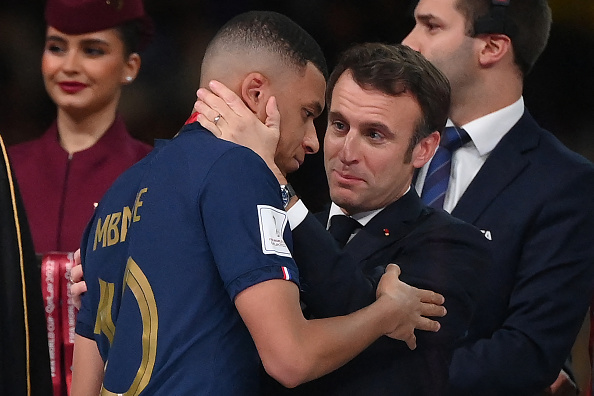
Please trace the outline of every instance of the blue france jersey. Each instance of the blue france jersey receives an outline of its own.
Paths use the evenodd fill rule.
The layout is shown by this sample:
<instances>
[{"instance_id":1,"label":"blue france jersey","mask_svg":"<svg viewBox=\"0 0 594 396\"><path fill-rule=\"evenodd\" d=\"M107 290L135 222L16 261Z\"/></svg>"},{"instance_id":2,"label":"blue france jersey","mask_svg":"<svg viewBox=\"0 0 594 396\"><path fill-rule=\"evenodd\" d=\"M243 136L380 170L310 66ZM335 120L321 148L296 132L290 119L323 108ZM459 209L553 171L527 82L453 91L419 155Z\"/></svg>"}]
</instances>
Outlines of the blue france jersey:
<instances>
[{"instance_id":1,"label":"blue france jersey","mask_svg":"<svg viewBox=\"0 0 594 396\"><path fill-rule=\"evenodd\" d=\"M88 290L83 297L77 325L77 334L95 339L105 364L104 389L115 394L186 395L246 395L259 393L259 358L254 344L234 305L234 298L244 289L269 279L289 279L297 283L298 273L290 252L291 240L287 218L282 206L278 183L261 158L248 149L216 138L196 123L187 126L172 140L155 148L153 152L122 175L104 196L85 232L81 252Z\"/></svg>"}]
</instances>

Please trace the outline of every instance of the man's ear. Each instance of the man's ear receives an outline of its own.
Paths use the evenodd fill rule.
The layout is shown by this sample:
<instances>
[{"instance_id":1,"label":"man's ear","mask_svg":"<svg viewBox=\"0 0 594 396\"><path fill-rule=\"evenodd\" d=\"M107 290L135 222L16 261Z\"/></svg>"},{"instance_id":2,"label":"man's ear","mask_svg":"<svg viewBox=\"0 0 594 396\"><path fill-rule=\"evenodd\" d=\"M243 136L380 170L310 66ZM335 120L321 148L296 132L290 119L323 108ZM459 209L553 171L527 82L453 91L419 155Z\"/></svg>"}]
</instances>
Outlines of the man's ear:
<instances>
[{"instance_id":1,"label":"man's ear","mask_svg":"<svg viewBox=\"0 0 594 396\"><path fill-rule=\"evenodd\" d=\"M412 155L412 165L416 168L420 168L424 166L433 156L439 144L440 140L440 136L439 132L435 131L428 136L424 138L414 147Z\"/></svg>"},{"instance_id":2,"label":"man's ear","mask_svg":"<svg viewBox=\"0 0 594 396\"><path fill-rule=\"evenodd\" d=\"M266 104L270 95L269 81L263 74L256 72L251 72L242 80L241 87L241 96L243 100L253 113L263 122L266 118Z\"/></svg>"},{"instance_id":3,"label":"man's ear","mask_svg":"<svg viewBox=\"0 0 594 396\"><path fill-rule=\"evenodd\" d=\"M481 50L479 54L479 62L484 67L489 67L497 63L508 54L512 56L512 62L513 60L513 52L510 38L503 34L485 34L480 36Z\"/></svg>"}]
</instances>

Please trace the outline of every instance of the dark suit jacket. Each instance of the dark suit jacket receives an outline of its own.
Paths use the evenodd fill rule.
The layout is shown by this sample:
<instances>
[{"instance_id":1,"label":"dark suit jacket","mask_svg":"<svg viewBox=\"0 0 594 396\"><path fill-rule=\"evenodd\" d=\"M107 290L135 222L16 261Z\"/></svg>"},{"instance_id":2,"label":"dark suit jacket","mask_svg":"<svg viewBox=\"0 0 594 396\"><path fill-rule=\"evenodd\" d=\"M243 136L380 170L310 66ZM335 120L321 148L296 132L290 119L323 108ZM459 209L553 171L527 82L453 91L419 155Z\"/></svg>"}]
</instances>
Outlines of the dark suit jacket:
<instances>
[{"instance_id":1,"label":"dark suit jacket","mask_svg":"<svg viewBox=\"0 0 594 396\"><path fill-rule=\"evenodd\" d=\"M494 262L487 275L487 291L480 303L471 337L481 339L470 347L456 351L451 366L451 381L459 387L451 393L462 396L464 390L473 395L530 395L551 384L557 376L584 319L594 285L594 168L591 163L566 148L552 135L539 127L526 111L517 124L509 131L495 148L452 212L455 216L491 233Z\"/></svg>"},{"instance_id":2,"label":"dark suit jacket","mask_svg":"<svg viewBox=\"0 0 594 396\"><path fill-rule=\"evenodd\" d=\"M435 211L422 204L412 188L406 195L380 212L341 250L325 228L327 213L321 223L311 214L293 231L294 257L299 266L302 289L302 300L311 314L318 318L348 314L374 302L376 286L388 263L397 263L402 269L401 280L416 287L434 290L444 295L448 314L440 322L443 328L437 333L417 331L417 349L411 352L404 342L382 337L347 365L324 377L287 392L291 394L318 395L441 395L446 388L448 366L453 348L465 339L481 286L482 273L489 260L488 242L477 229L441 211ZM268 394L281 394L279 389Z\"/></svg>"},{"instance_id":3,"label":"dark suit jacket","mask_svg":"<svg viewBox=\"0 0 594 396\"><path fill-rule=\"evenodd\" d=\"M10 164L0 136L0 211L0 395L16 395L46 396L52 394L52 385L46 321L42 296L40 268L34 252L32 240L16 180L10 169Z\"/></svg>"}]
</instances>

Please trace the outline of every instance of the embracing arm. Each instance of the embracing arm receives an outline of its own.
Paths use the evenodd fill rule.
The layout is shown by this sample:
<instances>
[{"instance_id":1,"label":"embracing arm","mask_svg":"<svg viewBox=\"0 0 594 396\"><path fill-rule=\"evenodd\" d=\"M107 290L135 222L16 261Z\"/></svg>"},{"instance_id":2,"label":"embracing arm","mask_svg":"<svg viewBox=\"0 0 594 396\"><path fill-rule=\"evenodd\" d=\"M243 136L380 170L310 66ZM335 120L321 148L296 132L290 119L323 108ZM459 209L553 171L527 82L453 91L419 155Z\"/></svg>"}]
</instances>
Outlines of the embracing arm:
<instances>
[{"instance_id":1,"label":"embracing arm","mask_svg":"<svg viewBox=\"0 0 594 396\"><path fill-rule=\"evenodd\" d=\"M415 322L408 320L414 310L417 324L421 322L430 324L435 332L438 328L438 324L419 315L418 308L421 304L414 295L410 295L409 287L398 280L399 270L398 266L389 266L378 290L378 300L371 305L350 315L326 319L306 320L302 315L299 304L299 292L295 284L281 280L273 280L260 283L241 292L236 298L235 303L254 340L264 366L269 374L287 387L293 387L321 376L340 367L362 351L380 336L385 335L406 340L411 349L416 347L414 333ZM440 315L444 313L442 307L434 305L433 314ZM438 304L442 301L440 295L435 295L434 303Z\"/></svg>"},{"instance_id":2,"label":"embracing arm","mask_svg":"<svg viewBox=\"0 0 594 396\"><path fill-rule=\"evenodd\" d=\"M310 212L306 217L293 231L294 250L293 255L296 262L298 263L302 285L302 299L308 307L308 311L316 317L327 317L347 314L370 304L375 300L375 291L380 278L383 273L383 268L370 276L364 274L360 265L353 258L339 247L334 239L321 223Z\"/></svg>"},{"instance_id":3,"label":"embracing arm","mask_svg":"<svg viewBox=\"0 0 594 396\"><path fill-rule=\"evenodd\" d=\"M95 341L76 334L75 339L73 362L73 372L71 392L71 396L76 396L99 395L103 379L104 369L104 364Z\"/></svg>"},{"instance_id":4,"label":"embracing arm","mask_svg":"<svg viewBox=\"0 0 594 396\"><path fill-rule=\"evenodd\" d=\"M72 296L73 302L77 309L81 308L81 295L87 291L87 286L85 280L84 282L83 270L81 262L81 254L80 249L77 249L74 254L74 265L70 273L70 278L69 280L71 283L70 291Z\"/></svg>"},{"instance_id":5,"label":"embracing arm","mask_svg":"<svg viewBox=\"0 0 594 396\"><path fill-rule=\"evenodd\" d=\"M89 308L88 299L88 295L80 295L80 292L77 298L78 302L77 309L78 307L76 330L74 344L72 371L73 371L72 381L71 396L97 395L100 393L104 372L104 363L100 354L96 341L92 338L93 334L93 330L94 318ZM83 287L86 292L86 284L82 278L83 271L80 258L80 249L75 252L75 266L71 272L71 280L77 282L79 289Z\"/></svg>"},{"instance_id":6,"label":"embracing arm","mask_svg":"<svg viewBox=\"0 0 594 396\"><path fill-rule=\"evenodd\" d=\"M490 262L488 242L478 230L464 222L442 222L435 225L416 228L406 236L406 243L395 244L375 253L362 262L338 248L325 228L312 215L308 215L304 221L293 230L294 256L299 265L303 288L302 298L310 311L316 317L326 317L345 314L370 304L375 299L375 290L386 265L391 262L398 264L402 270L401 280L419 289L433 290L443 295L448 314L440 320L442 327L438 333L418 333L418 337L423 337L423 345L448 345L452 347L466 336L475 310L483 279L484 271Z\"/></svg>"}]
</instances>

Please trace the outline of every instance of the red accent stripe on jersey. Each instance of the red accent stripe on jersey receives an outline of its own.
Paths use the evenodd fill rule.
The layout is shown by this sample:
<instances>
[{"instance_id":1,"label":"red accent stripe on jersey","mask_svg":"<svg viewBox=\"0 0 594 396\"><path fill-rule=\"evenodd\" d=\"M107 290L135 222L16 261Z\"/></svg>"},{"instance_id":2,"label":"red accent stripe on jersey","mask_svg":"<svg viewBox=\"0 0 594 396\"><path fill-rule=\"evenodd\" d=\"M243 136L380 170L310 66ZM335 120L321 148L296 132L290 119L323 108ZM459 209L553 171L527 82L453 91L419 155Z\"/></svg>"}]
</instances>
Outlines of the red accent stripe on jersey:
<instances>
[{"instance_id":1,"label":"red accent stripe on jersey","mask_svg":"<svg viewBox=\"0 0 594 396\"><path fill-rule=\"evenodd\" d=\"M283 275L283 279L286 280L290 280L290 275L288 269L288 268L283 266L282 269Z\"/></svg>"},{"instance_id":2,"label":"red accent stripe on jersey","mask_svg":"<svg viewBox=\"0 0 594 396\"><path fill-rule=\"evenodd\" d=\"M190 115L190 116L186 121L184 124L184 125L188 125L189 124L197 121L199 112L195 112Z\"/></svg>"}]
</instances>

